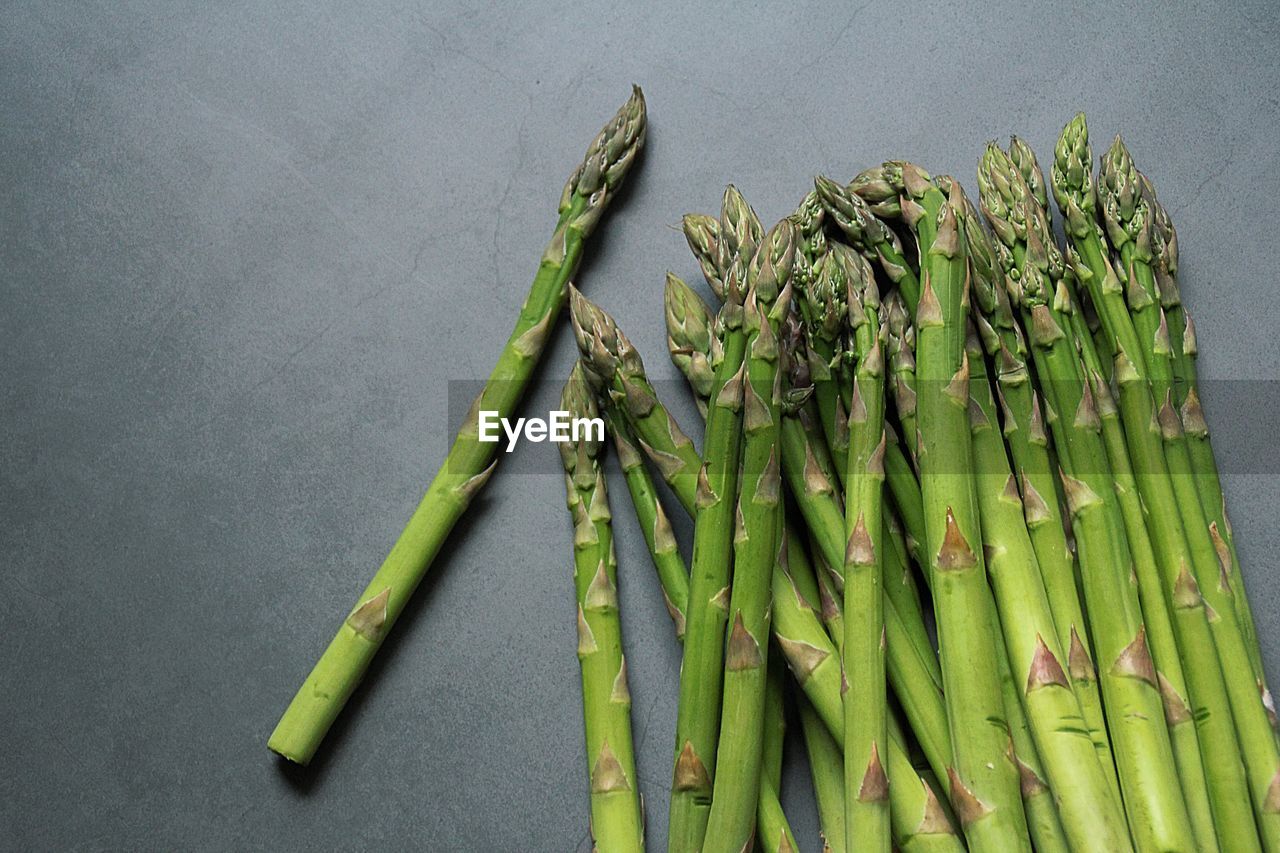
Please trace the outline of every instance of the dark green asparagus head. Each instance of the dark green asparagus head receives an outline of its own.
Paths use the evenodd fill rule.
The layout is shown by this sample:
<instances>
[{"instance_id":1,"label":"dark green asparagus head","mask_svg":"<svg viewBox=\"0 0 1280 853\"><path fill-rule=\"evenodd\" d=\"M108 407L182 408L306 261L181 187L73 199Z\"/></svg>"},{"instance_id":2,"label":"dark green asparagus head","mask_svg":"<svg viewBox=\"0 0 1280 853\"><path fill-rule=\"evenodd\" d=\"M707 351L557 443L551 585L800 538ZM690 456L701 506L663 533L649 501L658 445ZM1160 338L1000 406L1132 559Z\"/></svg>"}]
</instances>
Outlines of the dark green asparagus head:
<instances>
[{"instance_id":1,"label":"dark green asparagus head","mask_svg":"<svg viewBox=\"0 0 1280 853\"><path fill-rule=\"evenodd\" d=\"M735 186L729 184L724 194L719 225L719 239L717 245L717 265L724 285L722 297L730 309L728 319L732 320L733 306L741 306L745 300L747 285L747 269L763 237L763 227L757 215Z\"/></svg>"},{"instance_id":2,"label":"dark green asparagus head","mask_svg":"<svg viewBox=\"0 0 1280 853\"><path fill-rule=\"evenodd\" d=\"M797 227L799 234L797 254L802 255L811 265L826 251L827 241L823 228L826 216L826 212L817 192L811 191L802 200L796 211L790 217Z\"/></svg>"},{"instance_id":3,"label":"dark green asparagus head","mask_svg":"<svg viewBox=\"0 0 1280 853\"><path fill-rule=\"evenodd\" d=\"M800 240L799 230L793 221L788 218L777 223L762 240L748 265L747 278L750 292L758 306L771 315L777 305L785 300L784 308L789 308L790 284L796 255ZM775 322L780 322L786 311L773 318Z\"/></svg>"},{"instance_id":4,"label":"dark green asparagus head","mask_svg":"<svg viewBox=\"0 0 1280 853\"><path fill-rule=\"evenodd\" d=\"M640 355L610 316L588 300L575 288L570 286L570 311L571 323L581 356L584 377L597 393L612 393L630 377L644 378L645 372Z\"/></svg>"},{"instance_id":5,"label":"dark green asparagus head","mask_svg":"<svg viewBox=\"0 0 1280 853\"><path fill-rule=\"evenodd\" d=\"M784 318L780 333L781 350L779 368L785 379L785 389L782 402L784 411L788 413L797 411L812 394L814 379L810 371L811 359L806 342L806 332L799 316L793 311Z\"/></svg>"},{"instance_id":6,"label":"dark green asparagus head","mask_svg":"<svg viewBox=\"0 0 1280 853\"><path fill-rule=\"evenodd\" d=\"M566 474L572 484L579 489L593 486L598 474L598 461L604 450L603 442L596 440L592 430L587 429L571 435L571 441L559 442L559 449ZM593 419L599 416L597 402L582 361L577 361L574 366L562 391L560 408L569 414L571 419L589 418Z\"/></svg>"},{"instance_id":7,"label":"dark green asparagus head","mask_svg":"<svg viewBox=\"0 0 1280 853\"><path fill-rule=\"evenodd\" d=\"M1054 196L1069 234L1076 236L1085 236L1095 227L1097 194L1092 172L1092 156L1086 120L1083 113L1078 113L1064 128L1057 141L1051 175Z\"/></svg>"},{"instance_id":8,"label":"dark green asparagus head","mask_svg":"<svg viewBox=\"0 0 1280 853\"><path fill-rule=\"evenodd\" d=\"M832 243L816 264L812 285L802 296L800 308L805 319L808 334L821 350L838 349L845 330L848 311L847 301L849 256L852 252L848 247L838 243Z\"/></svg>"},{"instance_id":9,"label":"dark green asparagus head","mask_svg":"<svg viewBox=\"0 0 1280 853\"><path fill-rule=\"evenodd\" d=\"M647 121L645 100L640 88L634 85L632 95L594 139L583 160L566 184L560 204L560 211L562 215L571 207L575 196L587 200L587 210L579 216L579 228L589 233L607 203L610 194L616 191L621 185L644 143Z\"/></svg>"},{"instance_id":10,"label":"dark green asparagus head","mask_svg":"<svg viewBox=\"0 0 1280 853\"><path fill-rule=\"evenodd\" d=\"M1113 248L1118 252L1128 243L1132 243L1140 260L1151 260L1151 217L1149 205L1143 197L1140 177L1130 154L1119 135L1101 159L1101 168L1098 195L1109 239Z\"/></svg>"},{"instance_id":11,"label":"dark green asparagus head","mask_svg":"<svg viewBox=\"0 0 1280 853\"><path fill-rule=\"evenodd\" d=\"M1041 210L1048 212L1048 200L1047 189L1043 173L1036 157L1030 146L1018 136L1014 135L1010 139L1009 155L1015 167L1022 176L1029 190L1034 201Z\"/></svg>"},{"instance_id":12,"label":"dark green asparagus head","mask_svg":"<svg viewBox=\"0 0 1280 853\"><path fill-rule=\"evenodd\" d=\"M979 198L982 210L998 241L997 251L1002 264L1007 268L1013 265L1012 253L1026 242L1028 210L1031 193L1012 159L994 142L989 142L981 159L977 175L980 193Z\"/></svg>"},{"instance_id":13,"label":"dark green asparagus head","mask_svg":"<svg viewBox=\"0 0 1280 853\"><path fill-rule=\"evenodd\" d=\"M1178 262L1178 248L1176 231L1167 211L1157 198L1153 184L1145 174L1139 172L1143 198L1147 203L1151 212L1151 235L1157 281L1160 289L1162 307L1167 309L1181 304L1176 278Z\"/></svg>"},{"instance_id":14,"label":"dark green asparagus head","mask_svg":"<svg viewBox=\"0 0 1280 853\"><path fill-rule=\"evenodd\" d=\"M702 299L684 282L673 274L667 273L664 301L669 350L673 362L687 379L700 399L709 397L714 381L720 343L714 332L714 315Z\"/></svg>"},{"instance_id":15,"label":"dark green asparagus head","mask_svg":"<svg viewBox=\"0 0 1280 853\"><path fill-rule=\"evenodd\" d=\"M816 192L831 220L837 225L854 247L866 257L879 263L891 281L899 282L907 271L898 263L891 260L889 256L900 258L902 254L901 242L895 232L872 212L872 208L865 199L853 190L823 176L815 178Z\"/></svg>"},{"instance_id":16,"label":"dark green asparagus head","mask_svg":"<svg viewBox=\"0 0 1280 853\"><path fill-rule=\"evenodd\" d=\"M688 244L704 276L716 297L723 300L724 296L724 286L718 263L719 221L713 217L702 214L690 214L682 217L682 229Z\"/></svg>"},{"instance_id":17,"label":"dark green asparagus head","mask_svg":"<svg viewBox=\"0 0 1280 853\"><path fill-rule=\"evenodd\" d=\"M903 171L904 161L887 161L879 166L870 168L857 175L849 185L849 189L866 201L875 215L889 220L902 217L901 200L903 189Z\"/></svg>"}]
</instances>

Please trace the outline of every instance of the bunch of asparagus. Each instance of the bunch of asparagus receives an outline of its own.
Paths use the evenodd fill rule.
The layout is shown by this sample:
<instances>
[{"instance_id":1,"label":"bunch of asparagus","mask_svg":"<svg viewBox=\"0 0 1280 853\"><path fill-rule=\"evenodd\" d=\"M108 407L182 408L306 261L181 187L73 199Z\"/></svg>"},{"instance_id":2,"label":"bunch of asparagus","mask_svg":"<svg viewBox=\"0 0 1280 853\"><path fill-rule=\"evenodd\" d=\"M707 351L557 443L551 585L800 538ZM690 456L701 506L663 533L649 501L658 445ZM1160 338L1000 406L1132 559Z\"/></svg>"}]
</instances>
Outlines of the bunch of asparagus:
<instances>
[{"instance_id":1,"label":"bunch of asparagus","mask_svg":"<svg viewBox=\"0 0 1280 853\"><path fill-rule=\"evenodd\" d=\"M701 454L657 397L635 349L606 313L574 290L570 311L582 356L565 405L603 410L684 649L671 788L669 851L798 850L777 800L780 685L769 666L780 657L790 670L827 848L834 850L1280 850L1280 771L1274 715L1197 390L1195 332L1177 291L1177 236L1151 185L1117 137L1095 173L1082 115L1062 132L1048 181L1025 143L988 147L980 162L976 207L956 180L895 160L842 183L819 177L796 211L768 230L732 186L717 217L686 215L684 235L719 305L711 308L685 282L668 274L664 305L670 352L706 415ZM670 531L655 474L695 523L688 568ZM602 713L618 692L581 646L586 713ZM602 803L592 805L599 849L643 849L641 835L614 836ZM1066 241L1060 246L1051 228L1050 188L1062 214ZM569 464L571 508L582 504L577 465ZM597 758L592 773L593 798L604 795Z\"/></svg>"},{"instance_id":2,"label":"bunch of asparagus","mask_svg":"<svg viewBox=\"0 0 1280 853\"><path fill-rule=\"evenodd\" d=\"M594 143L563 193L558 226L510 342L422 506L273 734L271 748L298 762L309 759L450 529L492 470L493 447L476 441L475 410L513 411L567 295L580 357L563 391L562 407L576 418L603 418L682 648L667 844L670 851L800 850L778 798L787 720L799 720L827 850L1280 850L1280 740L1197 385L1195 328L1179 297L1177 236L1166 210L1118 136L1095 169L1083 115L1063 129L1047 179L1027 144L989 145L979 162L977 206L955 180L898 160L864 171L847 184L819 177L795 211L768 230L735 187L726 189L719 216L687 214L682 230L717 305L668 273L664 301L669 350L705 417L700 445L677 423L648 379L640 355L611 317L568 283L586 240L644 142L644 102L638 90ZM644 850L644 817L636 773L604 457L607 443L588 433L560 446L570 511L592 832L599 851ZM693 519L692 549L686 552L668 522L670 500ZM1064 241L1055 238L1049 195L1060 211Z\"/></svg>"}]
</instances>

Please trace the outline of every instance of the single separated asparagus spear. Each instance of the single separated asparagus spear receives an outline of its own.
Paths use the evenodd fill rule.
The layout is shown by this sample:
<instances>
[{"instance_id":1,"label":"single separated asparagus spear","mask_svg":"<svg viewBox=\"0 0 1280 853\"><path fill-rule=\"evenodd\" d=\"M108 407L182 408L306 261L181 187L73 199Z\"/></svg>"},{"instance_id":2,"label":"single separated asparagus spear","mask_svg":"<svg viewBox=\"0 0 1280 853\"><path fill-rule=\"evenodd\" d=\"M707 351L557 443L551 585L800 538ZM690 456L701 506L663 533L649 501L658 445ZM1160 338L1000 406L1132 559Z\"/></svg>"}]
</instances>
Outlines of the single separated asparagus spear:
<instances>
[{"instance_id":1,"label":"single separated asparagus spear","mask_svg":"<svg viewBox=\"0 0 1280 853\"><path fill-rule=\"evenodd\" d=\"M491 475L498 444L478 440L479 410L495 411L504 418L514 413L564 303L567 285L580 260L585 245L607 205L624 180L645 140L646 106L639 87L600 133L564 188L559 207L559 220L512 332L482 392L472 406L442 466L395 545L286 710L269 739L268 747L291 761L307 765L363 675L383 641L427 571L452 528Z\"/></svg>"},{"instance_id":2,"label":"single separated asparagus spear","mask_svg":"<svg viewBox=\"0 0 1280 853\"><path fill-rule=\"evenodd\" d=\"M583 704L591 804L591 831L597 849L604 851L643 851L643 817L637 783L630 716L631 700L627 682L617 595L617 570L608 500L602 468L603 436L593 437L589 434L559 445L566 476L567 501L573 522L574 576L577 600L578 654L581 669ZM561 408L576 418L596 418L598 414L594 397L577 363L562 393Z\"/></svg>"},{"instance_id":3,"label":"single separated asparagus spear","mask_svg":"<svg viewBox=\"0 0 1280 853\"><path fill-rule=\"evenodd\" d=\"M845 481L845 551L843 564L845 632L843 656L847 687L843 697L845 732L845 821L851 844L864 851L890 850L887 780L881 758L887 738L887 704L884 621L884 573L883 502L885 437L884 424L884 360L881 340L880 301L872 268L859 256L851 267L845 301L848 306L849 343L856 359L848 418L849 445Z\"/></svg>"},{"instance_id":4,"label":"single separated asparagus spear","mask_svg":"<svg viewBox=\"0 0 1280 853\"><path fill-rule=\"evenodd\" d=\"M790 308L790 281L798 234L794 223L783 219L766 235L749 266L743 320L747 338L742 374L742 463L738 486L732 586L729 602L730 626L724 661L724 690L713 797L703 850L736 853L751 843L760 774L763 705L769 633L772 568L778 559L781 524L781 482L778 443L781 397L778 338L781 321Z\"/></svg>"},{"instance_id":5,"label":"single separated asparagus spear","mask_svg":"<svg viewBox=\"0 0 1280 853\"><path fill-rule=\"evenodd\" d=\"M925 513L926 552L929 556L953 756L949 774L951 797L973 850L1028 850L1027 832L1016 769L1006 756L1008 739L995 656L1000 652L982 555L977 502L972 481L972 451L967 412L969 368L965 354L967 257L962 220L964 209L960 184L952 180L946 196L924 171L910 163L891 170L900 180L902 215L918 236L922 270L921 294L916 312L918 396L919 464Z\"/></svg>"}]
</instances>

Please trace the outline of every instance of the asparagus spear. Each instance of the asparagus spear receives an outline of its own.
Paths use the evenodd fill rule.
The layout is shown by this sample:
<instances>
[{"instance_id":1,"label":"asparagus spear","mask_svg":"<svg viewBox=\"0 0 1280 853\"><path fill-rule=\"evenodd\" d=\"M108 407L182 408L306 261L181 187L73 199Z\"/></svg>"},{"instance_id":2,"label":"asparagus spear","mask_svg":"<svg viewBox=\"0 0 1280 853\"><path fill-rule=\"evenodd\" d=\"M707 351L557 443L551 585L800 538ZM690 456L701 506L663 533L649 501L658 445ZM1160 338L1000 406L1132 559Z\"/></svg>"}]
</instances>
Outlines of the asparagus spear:
<instances>
[{"instance_id":1,"label":"asparagus spear","mask_svg":"<svg viewBox=\"0 0 1280 853\"><path fill-rule=\"evenodd\" d=\"M782 658L771 654L769 658L764 712L762 757L759 788L760 792L756 809L756 835L764 853L794 853L799 847L780 804L778 794L781 784L783 753L786 728L784 701L787 673Z\"/></svg>"},{"instance_id":2,"label":"asparagus spear","mask_svg":"<svg viewBox=\"0 0 1280 853\"><path fill-rule=\"evenodd\" d=\"M639 87L591 144L584 160L567 182L560 200L558 222L512 332L482 392L470 410L444 462L395 545L286 710L269 739L268 747L290 761L308 764L454 526L491 474L498 445L478 440L479 410L491 410L506 418L514 412L531 377L564 302L568 280L576 270L585 245L610 200L624 180L644 142L646 123L645 103Z\"/></svg>"},{"instance_id":3,"label":"asparagus spear","mask_svg":"<svg viewBox=\"0 0 1280 853\"><path fill-rule=\"evenodd\" d=\"M761 721L768 647L770 578L779 550L778 534L781 526L781 485L778 434L781 400L778 339L781 321L790 307L790 280L798 233L793 222L784 219L771 230L755 253L748 270L744 318L747 340L741 387L742 411L742 468L738 482L737 521L734 536L734 566L729 608L731 626L725 651L723 708L717 753L714 790L704 849L738 852L751 841L761 757ZM727 496L719 493L712 499L724 500Z\"/></svg>"},{"instance_id":4,"label":"asparagus spear","mask_svg":"<svg viewBox=\"0 0 1280 853\"><path fill-rule=\"evenodd\" d=\"M745 278L749 259L755 254L758 219L734 187L725 190L717 250L726 299L717 321L722 328L723 351L710 397L704 455L697 477L695 527L687 633L682 667L668 844L670 850L701 850L711 809L713 778L719 732L722 695L719 674L723 659L727 621L733 521L736 502L744 400L742 371L746 347L744 323ZM756 772L746 784L755 784Z\"/></svg>"},{"instance_id":5,"label":"asparagus spear","mask_svg":"<svg viewBox=\"0 0 1280 853\"><path fill-rule=\"evenodd\" d=\"M1068 335L1071 326L1062 311L1068 306L1048 284L1043 270L1045 250L1038 232L1026 230L1027 239L1004 259L1009 297L1021 310L1037 374L1052 410L1066 414L1048 418L1054 432L1073 529L1080 554L1081 580L1090 618L1113 749L1135 846L1141 850L1191 850L1194 843L1163 720L1162 704L1134 584L1123 569L1133 564L1098 426L1096 408ZM1002 227L998 219L992 223L998 235Z\"/></svg>"},{"instance_id":6,"label":"asparagus spear","mask_svg":"<svg viewBox=\"0 0 1280 853\"><path fill-rule=\"evenodd\" d=\"M850 842L860 849L888 851L890 844L887 781L881 757L885 745L887 706L883 608L884 588L883 500L885 435L884 430L884 362L881 342L880 301L872 270L862 258L860 265L851 264L847 298L849 324L857 361L848 420L849 448L845 481L845 551L843 564L845 629L843 656L847 688L843 697L845 728L845 819Z\"/></svg>"},{"instance_id":7,"label":"asparagus spear","mask_svg":"<svg viewBox=\"0 0 1280 853\"><path fill-rule=\"evenodd\" d=\"M1117 800L1120 796L1089 639L1075 580L1074 560L1067 543L1059 502L1055 498L1055 468L1050 457L1042 414L1027 362L1026 344L1000 280L1006 272L998 267L994 246L985 237L972 242L974 304L982 341L995 366L996 389L1002 413L1002 427L1018 478L1025 519L1056 628L1059 648L1067 652L1067 671L1101 763ZM1011 218L1020 207L1011 196L1015 189L997 167L1001 153L994 144L989 146L978 175L983 204L1008 242L1001 245L1009 254L1020 239ZM1022 152L1019 168L1037 176L1040 170L1028 148ZM969 234L983 234L975 211L968 210Z\"/></svg>"},{"instance_id":8,"label":"asparagus spear","mask_svg":"<svg viewBox=\"0 0 1280 853\"><path fill-rule=\"evenodd\" d=\"M1196 361L1198 353L1194 325L1182 302L1177 281L1178 252L1176 231L1167 212L1157 199L1154 188L1146 176L1139 173L1144 197L1150 206L1153 227L1152 240L1155 257L1154 269L1169 328L1169 340L1173 351L1174 403L1179 407L1202 507L1213 525L1214 545L1229 577L1241 630L1244 635L1264 703L1274 716L1274 705L1265 682L1254 619L1245 590L1231 527L1225 513L1225 503L1216 462L1211 445L1208 426L1201 406Z\"/></svg>"},{"instance_id":9,"label":"asparagus spear","mask_svg":"<svg viewBox=\"0 0 1280 853\"><path fill-rule=\"evenodd\" d=\"M1005 756L1009 736L1005 727L998 673L992 664L1000 649L988 616L991 611L981 548L977 503L972 483L972 450L967 421L969 366L964 352L967 264L963 227L962 189L952 180L948 196L918 166L903 164L891 168L901 184L903 216L916 233L922 261L921 293L916 313L918 382L927 391L918 397L919 463L925 514L926 549L929 556L953 755L949 775L952 797L972 849L1004 851L1027 848L1027 830L1020 799L1017 771Z\"/></svg>"},{"instance_id":10,"label":"asparagus spear","mask_svg":"<svg viewBox=\"0 0 1280 853\"><path fill-rule=\"evenodd\" d=\"M604 415L608 430L613 438L619 463L624 475L642 533L658 574L666 605L675 627L677 639L683 641L688 594L688 569L679 551L675 535L657 494L656 487L635 444L635 439L630 425L617 407L605 406Z\"/></svg>"},{"instance_id":11,"label":"asparagus spear","mask_svg":"<svg viewBox=\"0 0 1280 853\"><path fill-rule=\"evenodd\" d=\"M1171 744L1196 844L1202 850L1217 849L1217 837L1201 751L1214 738L1230 734L1226 717L1226 697L1220 681L1211 682L1213 656L1201 608L1175 608L1174 615L1185 624L1182 630L1202 637L1202 642L1190 641L1193 654L1208 656L1208 675L1201 674L1199 694L1207 696L1208 715L1199 715L1209 741L1202 745L1187 698L1188 691L1163 582L1147 528L1147 520L1116 407L1104 377L1108 372L1094 345L1095 336L1074 308L1080 304L1071 273L1063 263L1048 234L1047 213L1038 193L1030 193L1011 177L1001 184L1010 196L1010 212L1029 200L1024 225L1031 230L1030 238L1043 248L1043 271L1069 311L1065 312L1083 369L1090 378L1090 387L1132 556L1146 632L1164 705ZM1231 750L1213 750L1210 759L1216 766L1215 773L1224 780L1213 787L1214 795L1226 809L1242 812L1245 798L1240 761ZM1020 157L1002 161L998 148L988 156L988 167L1012 176L1009 164L1014 162L1020 174L1039 173L1032 154L1024 146ZM1249 828L1249 814L1230 814L1222 821L1234 833Z\"/></svg>"},{"instance_id":12,"label":"asparagus spear","mask_svg":"<svg viewBox=\"0 0 1280 853\"><path fill-rule=\"evenodd\" d=\"M1009 661L1039 758L1056 799L1062 827L1077 850L1093 847L1117 851L1130 849L1124 817L1090 738L1079 736L1083 715L1061 662L1064 658L1024 517L1022 500L997 426L995 402L987 376L981 347L974 334L969 350L970 378L970 410L975 472L984 549L988 555L987 569L997 605Z\"/></svg>"},{"instance_id":13,"label":"asparagus spear","mask_svg":"<svg viewBox=\"0 0 1280 853\"><path fill-rule=\"evenodd\" d=\"M799 695L796 701L811 771L811 776L824 844L824 851L842 851L846 849L846 840L843 810L844 791L843 770L840 748L808 700Z\"/></svg>"},{"instance_id":14,"label":"asparagus spear","mask_svg":"<svg viewBox=\"0 0 1280 853\"><path fill-rule=\"evenodd\" d=\"M618 607L616 565L611 526L611 516L602 468L603 443L589 435L559 445L566 476L567 501L574 525L574 576L577 600L578 656L581 668L584 718L591 799L591 830L597 849L612 851L643 851L643 815L638 791L630 717L631 699L627 684ZM561 406L575 418L596 418L596 402L577 364L563 390Z\"/></svg>"}]
</instances>

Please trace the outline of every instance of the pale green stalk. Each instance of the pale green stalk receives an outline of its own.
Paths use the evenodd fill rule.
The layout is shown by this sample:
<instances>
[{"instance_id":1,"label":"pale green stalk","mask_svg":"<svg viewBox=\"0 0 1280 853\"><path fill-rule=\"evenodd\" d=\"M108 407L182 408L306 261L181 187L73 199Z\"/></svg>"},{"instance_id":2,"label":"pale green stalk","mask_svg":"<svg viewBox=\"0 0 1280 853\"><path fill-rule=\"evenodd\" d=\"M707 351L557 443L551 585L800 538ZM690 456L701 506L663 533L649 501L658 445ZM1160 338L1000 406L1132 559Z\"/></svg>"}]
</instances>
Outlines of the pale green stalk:
<instances>
[{"instance_id":1,"label":"pale green stalk","mask_svg":"<svg viewBox=\"0 0 1280 853\"><path fill-rule=\"evenodd\" d=\"M611 517L602 466L604 441L589 434L559 445L565 472L568 505L574 524L573 544L577 606L577 652L580 664L591 808L591 832L598 851L644 851L643 820L635 763L630 716L631 702L622 645L617 589L617 566L612 536ZM584 379L580 365L575 365L562 395L561 408L576 418L597 418L595 399Z\"/></svg>"},{"instance_id":2,"label":"pale green stalk","mask_svg":"<svg viewBox=\"0 0 1280 853\"><path fill-rule=\"evenodd\" d=\"M753 833L762 755L762 724L770 617L770 577L780 551L781 482L778 440L781 415L781 386L779 336L782 319L790 309L790 282L798 231L791 220L782 220L766 235L749 266L744 314L747 338L741 388L743 442L734 537L733 580L728 604L730 627L724 655L724 691L712 804L703 850L736 853L750 844Z\"/></svg>"},{"instance_id":3,"label":"pale green stalk","mask_svg":"<svg viewBox=\"0 0 1280 853\"><path fill-rule=\"evenodd\" d=\"M872 270L863 258L850 256L847 273L850 338L857 365L854 374L848 420L849 444L845 483L845 551L843 564L845 631L843 658L847 686L843 698L845 730L845 817L850 843L859 850L888 851L891 844L887 780L881 757L887 740L887 701L884 622L884 574L883 501L885 436L884 427L884 360L881 340L880 301Z\"/></svg>"},{"instance_id":4,"label":"pale green stalk","mask_svg":"<svg viewBox=\"0 0 1280 853\"><path fill-rule=\"evenodd\" d=\"M921 292L916 313L918 383L929 391L918 396L919 466L925 514L926 552L929 557L953 757L949 773L952 800L972 849L1008 851L1028 848L1027 829L1020 796L1017 770L1007 758L1008 728L992 722L1005 720L998 671L994 663L1001 649L990 619L973 616L992 612L981 548L978 509L972 481L972 451L967 418L969 370L964 350L966 331L965 292L967 262L964 239L962 189L952 181L948 197L917 167L903 163L892 168L901 179L903 218L916 231L922 260Z\"/></svg>"}]
</instances>

